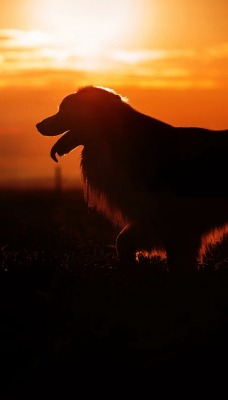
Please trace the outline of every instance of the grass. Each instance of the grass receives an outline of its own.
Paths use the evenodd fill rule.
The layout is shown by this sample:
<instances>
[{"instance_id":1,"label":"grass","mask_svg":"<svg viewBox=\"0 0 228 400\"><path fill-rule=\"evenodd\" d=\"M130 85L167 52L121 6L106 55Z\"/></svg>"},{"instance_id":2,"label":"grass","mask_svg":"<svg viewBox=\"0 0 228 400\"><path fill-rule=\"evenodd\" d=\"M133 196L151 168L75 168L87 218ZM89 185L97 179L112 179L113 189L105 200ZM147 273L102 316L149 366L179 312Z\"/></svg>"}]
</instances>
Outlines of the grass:
<instances>
[{"instance_id":1,"label":"grass","mask_svg":"<svg viewBox=\"0 0 228 400\"><path fill-rule=\"evenodd\" d=\"M0 294L0 318L1 376L0 395L10 398L53 398L58 395L67 398L76 397L82 389L85 395L99 393L108 385L107 397L124 386L129 395L131 389L140 390L148 384L152 392L159 386L161 393L168 385L157 385L164 380L177 390L179 377L190 382L194 370L194 380L205 375L208 387L215 379L215 371L221 380L223 372L222 362L227 358L227 313L228 307L227 278L227 266L228 246L227 241L210 250L200 273L181 278L165 272L165 263L159 259L148 260L141 257L139 268L127 275L119 268L114 246L116 231L102 216L88 211L81 192L67 192L60 194L46 191L34 192L8 192L1 192L1 215L0 238L1 247Z\"/></svg>"}]
</instances>

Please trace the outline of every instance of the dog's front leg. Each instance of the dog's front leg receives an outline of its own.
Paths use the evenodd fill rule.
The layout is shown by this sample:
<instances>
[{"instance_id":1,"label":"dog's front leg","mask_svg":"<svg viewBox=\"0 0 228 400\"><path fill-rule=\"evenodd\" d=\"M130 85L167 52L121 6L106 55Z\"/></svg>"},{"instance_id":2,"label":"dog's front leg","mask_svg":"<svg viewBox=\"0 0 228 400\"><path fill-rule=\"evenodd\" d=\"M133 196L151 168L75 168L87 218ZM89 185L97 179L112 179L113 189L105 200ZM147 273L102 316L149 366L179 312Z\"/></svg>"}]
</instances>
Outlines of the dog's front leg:
<instances>
[{"instance_id":1,"label":"dog's front leg","mask_svg":"<svg viewBox=\"0 0 228 400\"><path fill-rule=\"evenodd\" d=\"M128 224L119 234L117 237L116 242L116 249L118 257L120 263L122 268L126 269L130 269L138 264L136 260L136 252L138 249L138 245L139 235L138 228L136 225L132 224Z\"/></svg>"}]
</instances>

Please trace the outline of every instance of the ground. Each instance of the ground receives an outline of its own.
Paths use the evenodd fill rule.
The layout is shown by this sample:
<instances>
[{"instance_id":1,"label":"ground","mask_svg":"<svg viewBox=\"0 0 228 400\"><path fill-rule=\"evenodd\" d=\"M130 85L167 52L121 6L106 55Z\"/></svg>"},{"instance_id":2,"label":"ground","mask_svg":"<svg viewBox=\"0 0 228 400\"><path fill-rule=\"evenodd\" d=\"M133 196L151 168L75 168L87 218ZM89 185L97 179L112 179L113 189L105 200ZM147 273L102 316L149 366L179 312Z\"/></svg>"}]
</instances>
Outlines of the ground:
<instances>
[{"instance_id":1,"label":"ground","mask_svg":"<svg viewBox=\"0 0 228 400\"><path fill-rule=\"evenodd\" d=\"M0 239L1 248L0 293L0 356L1 378L0 395L4 398L51 398L60 395L65 399L78 397L79 391L83 391L84 396L105 393L108 399L116 392L118 396L126 389L129 396L137 391L142 395L142 388L151 390L151 397L157 388L161 393L172 390L177 394L184 382L186 391L194 390L194 383L200 384L204 391L214 385L218 397L218 391L225 382L226 372L224 365L227 359L228 307L228 240L209 252L200 271L190 276L174 276L166 270L166 263L158 258L150 261L141 258L139 267L130 274L121 270L116 257L114 245L117 230L101 216L88 211L81 191L75 191L59 193L50 191L30 192L2 191L0 196L1 214Z\"/></svg>"}]
</instances>

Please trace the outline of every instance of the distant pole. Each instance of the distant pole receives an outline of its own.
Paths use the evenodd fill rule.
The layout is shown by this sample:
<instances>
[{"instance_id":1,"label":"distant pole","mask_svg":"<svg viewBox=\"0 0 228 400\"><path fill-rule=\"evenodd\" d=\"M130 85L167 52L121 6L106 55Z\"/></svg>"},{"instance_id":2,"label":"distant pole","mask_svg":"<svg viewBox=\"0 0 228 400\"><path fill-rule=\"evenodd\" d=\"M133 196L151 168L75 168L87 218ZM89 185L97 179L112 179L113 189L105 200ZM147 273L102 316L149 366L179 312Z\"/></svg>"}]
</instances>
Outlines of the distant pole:
<instances>
[{"instance_id":1,"label":"distant pole","mask_svg":"<svg viewBox=\"0 0 228 400\"><path fill-rule=\"evenodd\" d=\"M62 192L62 173L61 168L60 166L56 166L55 169L55 191L58 195L59 194Z\"/></svg>"}]
</instances>

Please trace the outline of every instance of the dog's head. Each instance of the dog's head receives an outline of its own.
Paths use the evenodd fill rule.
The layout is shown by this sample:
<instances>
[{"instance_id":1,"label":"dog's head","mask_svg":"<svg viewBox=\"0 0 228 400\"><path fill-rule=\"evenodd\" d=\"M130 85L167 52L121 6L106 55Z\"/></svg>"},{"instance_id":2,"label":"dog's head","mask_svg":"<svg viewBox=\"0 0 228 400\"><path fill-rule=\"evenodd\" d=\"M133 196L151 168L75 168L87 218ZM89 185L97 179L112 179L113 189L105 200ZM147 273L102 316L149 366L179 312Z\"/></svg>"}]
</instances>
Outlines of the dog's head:
<instances>
[{"instance_id":1,"label":"dog's head","mask_svg":"<svg viewBox=\"0 0 228 400\"><path fill-rule=\"evenodd\" d=\"M69 152L80 145L86 145L94 140L98 140L97 134L93 140L90 133L99 126L101 132L107 128L106 123L110 126L110 119L115 118L119 108L125 102L122 98L112 90L99 87L90 86L81 89L77 92L69 95L65 97L60 105L57 113L45 119L37 124L36 127L41 134L49 136L64 134L55 144L51 150L51 157L57 162L56 154L61 156Z\"/></svg>"}]
</instances>

